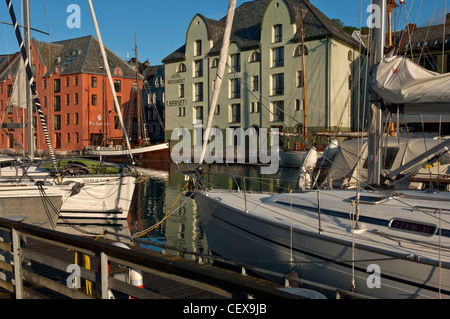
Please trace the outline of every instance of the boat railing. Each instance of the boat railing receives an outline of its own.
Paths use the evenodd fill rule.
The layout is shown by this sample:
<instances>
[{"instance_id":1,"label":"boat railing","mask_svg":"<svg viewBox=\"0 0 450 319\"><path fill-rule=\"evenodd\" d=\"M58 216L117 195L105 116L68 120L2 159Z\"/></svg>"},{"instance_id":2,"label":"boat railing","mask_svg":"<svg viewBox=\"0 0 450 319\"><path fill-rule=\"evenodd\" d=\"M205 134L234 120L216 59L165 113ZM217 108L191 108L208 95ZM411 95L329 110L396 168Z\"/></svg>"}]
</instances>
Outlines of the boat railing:
<instances>
[{"instance_id":1,"label":"boat railing","mask_svg":"<svg viewBox=\"0 0 450 319\"><path fill-rule=\"evenodd\" d=\"M215 175L228 177L232 178L236 186L238 191L240 191L240 187L238 182L229 165L226 162L225 164L228 169L229 173L222 173L224 172L218 173L212 172L201 169L201 167L196 167L195 163L176 161L174 161L180 173L184 175L186 180L190 180L197 181L197 185L202 186L200 187L207 191L207 183L204 178L205 175ZM184 163L187 167L183 169L180 165Z\"/></svg>"}]
</instances>

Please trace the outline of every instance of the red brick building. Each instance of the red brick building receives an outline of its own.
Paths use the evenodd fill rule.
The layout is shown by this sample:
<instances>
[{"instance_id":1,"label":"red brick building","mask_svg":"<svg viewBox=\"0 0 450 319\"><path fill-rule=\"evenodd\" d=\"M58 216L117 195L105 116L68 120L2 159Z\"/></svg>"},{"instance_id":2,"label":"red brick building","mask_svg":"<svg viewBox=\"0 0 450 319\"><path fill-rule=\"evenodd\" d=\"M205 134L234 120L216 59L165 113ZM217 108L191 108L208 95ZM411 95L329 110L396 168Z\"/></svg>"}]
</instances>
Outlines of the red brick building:
<instances>
[{"instance_id":1,"label":"red brick building","mask_svg":"<svg viewBox=\"0 0 450 319\"><path fill-rule=\"evenodd\" d=\"M81 151L85 148L111 144L115 145L123 143L123 132L114 107L113 97L105 70L98 41L92 36L50 43L32 40L32 68L35 75L36 86L46 120L52 144L56 152ZM118 98L122 108L125 124L131 127L135 113L137 93L136 88L136 74L133 68L111 51L107 49L108 61ZM26 110L16 107L7 107L13 84L18 73L21 57L18 53L13 56L0 56L0 120L3 116L3 123L21 123L27 119ZM34 121L36 129L35 136L37 150L46 150L47 146L37 112L34 112ZM26 129L7 130L26 150L27 146ZM0 131L0 149L12 149L19 150L18 146L13 146L11 139L5 132ZM139 79L139 89L143 83Z\"/></svg>"}]
</instances>

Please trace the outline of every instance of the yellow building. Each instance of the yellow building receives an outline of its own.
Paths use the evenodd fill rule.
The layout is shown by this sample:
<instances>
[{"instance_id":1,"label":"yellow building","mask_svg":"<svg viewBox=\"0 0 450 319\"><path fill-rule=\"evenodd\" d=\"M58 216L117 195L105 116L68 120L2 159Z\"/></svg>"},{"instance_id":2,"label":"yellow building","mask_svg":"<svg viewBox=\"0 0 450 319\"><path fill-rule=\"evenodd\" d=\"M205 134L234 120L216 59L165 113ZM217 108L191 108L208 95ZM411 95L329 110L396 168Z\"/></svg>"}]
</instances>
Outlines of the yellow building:
<instances>
[{"instance_id":1,"label":"yellow building","mask_svg":"<svg viewBox=\"0 0 450 319\"><path fill-rule=\"evenodd\" d=\"M309 132L320 130L337 130L346 131L352 129L352 113L356 108L355 92L352 88L359 61L359 44L307 0L255 0L243 4L236 9L227 66L212 126L223 130L230 128L278 128L283 132L303 132L306 91L307 127ZM166 138L171 139L172 130L181 127L192 130L196 121L202 121L204 128L208 117L210 99L216 74L226 17L218 21L197 14L192 20L187 31L185 44L164 59L166 84ZM295 142L291 139L288 144L285 138L279 147L289 148ZM305 47L305 69L303 69L303 43ZM304 41L302 44L302 24L304 33Z\"/></svg>"}]
</instances>

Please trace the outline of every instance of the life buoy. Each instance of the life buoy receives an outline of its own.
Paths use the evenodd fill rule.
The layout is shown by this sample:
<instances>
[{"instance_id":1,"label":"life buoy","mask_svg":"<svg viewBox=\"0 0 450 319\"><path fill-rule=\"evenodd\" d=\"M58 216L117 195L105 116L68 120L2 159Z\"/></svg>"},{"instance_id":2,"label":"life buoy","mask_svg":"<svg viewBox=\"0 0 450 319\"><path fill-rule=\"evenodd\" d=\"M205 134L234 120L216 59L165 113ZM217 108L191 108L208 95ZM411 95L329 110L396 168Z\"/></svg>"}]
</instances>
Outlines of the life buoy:
<instances>
[{"instance_id":1,"label":"life buoy","mask_svg":"<svg viewBox=\"0 0 450 319\"><path fill-rule=\"evenodd\" d=\"M300 143L296 142L295 145L295 150L298 151L302 148L301 147Z\"/></svg>"}]
</instances>

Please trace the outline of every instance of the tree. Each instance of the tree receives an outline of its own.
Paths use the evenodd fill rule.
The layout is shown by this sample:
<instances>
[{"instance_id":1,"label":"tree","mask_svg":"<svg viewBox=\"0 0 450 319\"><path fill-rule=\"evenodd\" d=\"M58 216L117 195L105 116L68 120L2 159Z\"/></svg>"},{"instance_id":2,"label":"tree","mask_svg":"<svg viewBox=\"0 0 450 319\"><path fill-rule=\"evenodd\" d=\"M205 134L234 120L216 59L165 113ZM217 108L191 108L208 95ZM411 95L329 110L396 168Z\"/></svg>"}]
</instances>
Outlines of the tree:
<instances>
[{"instance_id":1,"label":"tree","mask_svg":"<svg viewBox=\"0 0 450 319\"><path fill-rule=\"evenodd\" d=\"M333 19L330 19L335 23L347 33L350 35L352 35L355 30L359 30L359 28L352 26L346 26L344 22L337 18ZM369 34L369 29L368 27L365 27L361 28L361 33L362 35L366 35Z\"/></svg>"}]
</instances>

